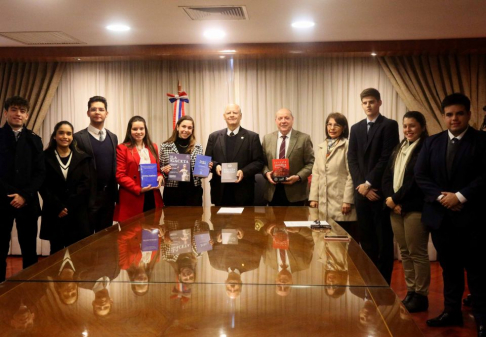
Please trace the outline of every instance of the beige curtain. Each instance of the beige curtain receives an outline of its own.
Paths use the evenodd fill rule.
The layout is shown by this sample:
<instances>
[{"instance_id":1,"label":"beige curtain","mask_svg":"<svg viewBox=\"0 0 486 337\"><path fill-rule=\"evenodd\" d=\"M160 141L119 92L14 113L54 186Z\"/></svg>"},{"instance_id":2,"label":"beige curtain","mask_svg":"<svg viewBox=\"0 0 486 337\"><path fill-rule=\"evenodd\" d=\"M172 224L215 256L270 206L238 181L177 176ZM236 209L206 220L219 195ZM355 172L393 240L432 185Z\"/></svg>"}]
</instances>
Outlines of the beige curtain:
<instances>
[{"instance_id":1,"label":"beige curtain","mask_svg":"<svg viewBox=\"0 0 486 337\"><path fill-rule=\"evenodd\" d=\"M378 58L381 65L391 82L409 110L417 110L422 112L427 118L429 133L433 134L442 131L444 127L441 111L440 103L445 96L457 92L465 93L471 100L471 106L472 116L470 124L475 128L479 128L483 119L482 107L486 105L486 55L469 55L427 56L408 56L382 57Z\"/></svg>"},{"instance_id":2,"label":"beige curtain","mask_svg":"<svg viewBox=\"0 0 486 337\"><path fill-rule=\"evenodd\" d=\"M29 118L27 123L27 127L38 133L55 94L65 68L65 63L19 62L0 62L0 102L4 102L8 98L15 95L18 95L28 99L31 105ZM3 113L1 123L3 125L4 120Z\"/></svg>"}]
</instances>

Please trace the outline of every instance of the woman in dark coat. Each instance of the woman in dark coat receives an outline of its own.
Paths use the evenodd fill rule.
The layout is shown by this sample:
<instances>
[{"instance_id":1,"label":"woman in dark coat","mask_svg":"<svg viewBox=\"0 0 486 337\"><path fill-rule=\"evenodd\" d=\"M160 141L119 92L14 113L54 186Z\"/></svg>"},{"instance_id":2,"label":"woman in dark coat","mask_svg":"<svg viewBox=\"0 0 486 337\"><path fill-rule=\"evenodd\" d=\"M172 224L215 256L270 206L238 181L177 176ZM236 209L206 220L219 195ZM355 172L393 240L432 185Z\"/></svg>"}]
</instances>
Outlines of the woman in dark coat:
<instances>
[{"instance_id":1,"label":"woman in dark coat","mask_svg":"<svg viewBox=\"0 0 486 337\"><path fill-rule=\"evenodd\" d=\"M393 231L401 253L407 290L407 296L402 302L410 313L428 310L428 293L430 282L430 266L428 252L429 231L421 220L422 211L424 203L424 196L415 179L414 168L425 138L428 136L425 117L419 111L408 111L403 118L403 130L405 138L394 150L383 176L382 187L387 206L390 210L390 218Z\"/></svg>"},{"instance_id":2,"label":"woman in dark coat","mask_svg":"<svg viewBox=\"0 0 486 337\"><path fill-rule=\"evenodd\" d=\"M48 148L44 151L46 168L46 178L40 191L43 201L42 218L40 238L50 241L52 254L90 235L88 216L89 178L89 169L90 157L86 154L77 149L73 136L74 132L73 127L69 122L63 121L56 124Z\"/></svg>"}]
</instances>

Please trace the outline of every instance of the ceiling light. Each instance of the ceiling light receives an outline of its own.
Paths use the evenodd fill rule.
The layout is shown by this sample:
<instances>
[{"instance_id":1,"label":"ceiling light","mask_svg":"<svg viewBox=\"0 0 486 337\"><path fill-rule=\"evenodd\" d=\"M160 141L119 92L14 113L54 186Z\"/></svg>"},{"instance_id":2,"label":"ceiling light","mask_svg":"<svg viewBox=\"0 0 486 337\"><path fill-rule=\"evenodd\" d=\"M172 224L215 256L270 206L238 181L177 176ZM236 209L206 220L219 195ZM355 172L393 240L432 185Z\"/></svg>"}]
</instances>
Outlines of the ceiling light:
<instances>
[{"instance_id":1,"label":"ceiling light","mask_svg":"<svg viewBox=\"0 0 486 337\"><path fill-rule=\"evenodd\" d=\"M221 53L236 53L236 50L220 50L222 51L218 51Z\"/></svg>"},{"instance_id":2,"label":"ceiling light","mask_svg":"<svg viewBox=\"0 0 486 337\"><path fill-rule=\"evenodd\" d=\"M372 51L371 56L377 56L377 53L373 52Z\"/></svg>"},{"instance_id":3,"label":"ceiling light","mask_svg":"<svg viewBox=\"0 0 486 337\"><path fill-rule=\"evenodd\" d=\"M310 28L316 25L315 24L313 21L297 21L290 24L295 28Z\"/></svg>"},{"instance_id":4,"label":"ceiling light","mask_svg":"<svg viewBox=\"0 0 486 337\"><path fill-rule=\"evenodd\" d=\"M209 39L216 40L221 39L226 36L226 33L224 31L217 29L209 29L204 32L204 36Z\"/></svg>"},{"instance_id":5,"label":"ceiling light","mask_svg":"<svg viewBox=\"0 0 486 337\"><path fill-rule=\"evenodd\" d=\"M227 56L222 55L220 56L218 57L222 59L223 59Z\"/></svg>"},{"instance_id":6,"label":"ceiling light","mask_svg":"<svg viewBox=\"0 0 486 337\"><path fill-rule=\"evenodd\" d=\"M131 29L129 26L121 24L112 24L114 25L109 25L105 28L111 31L119 32L123 32L128 31Z\"/></svg>"}]
</instances>

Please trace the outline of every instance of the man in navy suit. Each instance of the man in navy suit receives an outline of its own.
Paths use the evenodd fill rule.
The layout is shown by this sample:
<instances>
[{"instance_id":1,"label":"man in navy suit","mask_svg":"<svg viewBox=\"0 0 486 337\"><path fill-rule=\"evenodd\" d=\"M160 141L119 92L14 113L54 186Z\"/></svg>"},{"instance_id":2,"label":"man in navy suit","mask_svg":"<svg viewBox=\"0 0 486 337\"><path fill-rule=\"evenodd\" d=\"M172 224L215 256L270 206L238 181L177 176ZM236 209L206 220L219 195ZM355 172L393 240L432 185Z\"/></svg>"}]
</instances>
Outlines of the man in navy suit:
<instances>
[{"instance_id":1,"label":"man in navy suit","mask_svg":"<svg viewBox=\"0 0 486 337\"><path fill-rule=\"evenodd\" d=\"M469 99L462 94L457 93L447 96L442 102L442 113L447 130L428 138L424 144L415 168L416 181L425 193L425 203L422 215L422 222L431 228L432 239L437 250L439 261L443 269L444 289L444 313L426 322L430 326L462 325L461 300L464 289L464 270L467 271L469 288L473 298L472 303L474 315L478 326L479 336L486 336L485 322L486 306L486 280L484 268L486 227L484 212L486 201L486 134L478 131L469 126L471 116Z\"/></svg>"},{"instance_id":2,"label":"man in navy suit","mask_svg":"<svg viewBox=\"0 0 486 337\"><path fill-rule=\"evenodd\" d=\"M227 128L211 133L209 137L205 154L212 157L212 178L210 182L211 190L211 202L217 206L251 206L254 202L255 175L261 172L264 165L262 148L258 134L245 129L240 126L242 115L240 107L236 104L231 104L226 107L223 116L227 124ZM237 180L233 183L221 183L221 177L222 163L230 163L233 162L238 162Z\"/></svg>"},{"instance_id":3,"label":"man in navy suit","mask_svg":"<svg viewBox=\"0 0 486 337\"><path fill-rule=\"evenodd\" d=\"M398 123L381 115L380 110L382 103L379 91L373 88L367 88L360 94L363 110L368 117L352 126L348 151L348 164L356 191L355 196L355 202L358 219L359 235L362 247L386 280L390 285L393 268L393 235L388 211L383 208L383 195L381 189L382 177L391 154L394 148L399 142Z\"/></svg>"}]
</instances>

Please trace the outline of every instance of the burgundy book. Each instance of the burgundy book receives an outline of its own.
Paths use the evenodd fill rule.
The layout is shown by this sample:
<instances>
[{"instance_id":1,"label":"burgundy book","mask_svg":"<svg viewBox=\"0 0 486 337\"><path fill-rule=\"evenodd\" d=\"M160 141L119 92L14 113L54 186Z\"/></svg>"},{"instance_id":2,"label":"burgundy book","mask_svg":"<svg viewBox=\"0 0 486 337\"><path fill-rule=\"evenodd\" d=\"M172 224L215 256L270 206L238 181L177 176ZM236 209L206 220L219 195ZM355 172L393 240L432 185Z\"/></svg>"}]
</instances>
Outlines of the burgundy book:
<instances>
[{"instance_id":1,"label":"burgundy book","mask_svg":"<svg viewBox=\"0 0 486 337\"><path fill-rule=\"evenodd\" d=\"M272 159L273 173L273 180L276 182L282 182L286 180L286 178L290 176L289 158L284 158L286 159Z\"/></svg>"}]
</instances>

